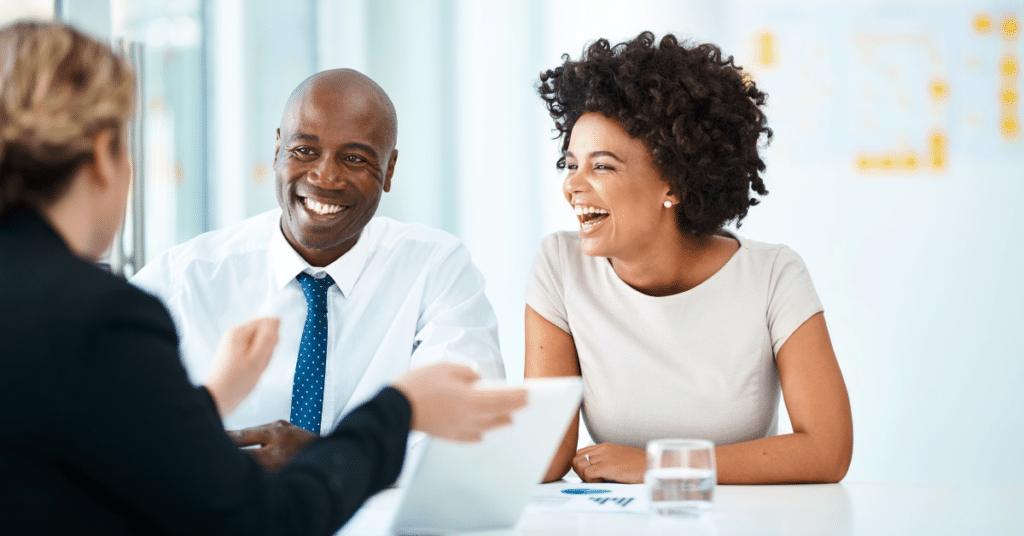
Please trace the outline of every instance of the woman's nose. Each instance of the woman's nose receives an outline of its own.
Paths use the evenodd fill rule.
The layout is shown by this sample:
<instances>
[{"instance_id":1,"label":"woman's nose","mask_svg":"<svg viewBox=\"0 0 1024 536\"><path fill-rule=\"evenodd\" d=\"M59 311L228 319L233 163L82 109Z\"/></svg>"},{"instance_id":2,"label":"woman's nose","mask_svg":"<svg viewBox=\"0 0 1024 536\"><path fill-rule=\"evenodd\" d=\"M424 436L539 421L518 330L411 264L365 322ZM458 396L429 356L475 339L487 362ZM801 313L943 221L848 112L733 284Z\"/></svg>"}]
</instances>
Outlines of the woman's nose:
<instances>
[{"instance_id":1,"label":"woman's nose","mask_svg":"<svg viewBox=\"0 0 1024 536\"><path fill-rule=\"evenodd\" d=\"M572 170L567 172L563 181L563 190L566 196L582 191L585 188L586 182L585 174L580 170Z\"/></svg>"}]
</instances>

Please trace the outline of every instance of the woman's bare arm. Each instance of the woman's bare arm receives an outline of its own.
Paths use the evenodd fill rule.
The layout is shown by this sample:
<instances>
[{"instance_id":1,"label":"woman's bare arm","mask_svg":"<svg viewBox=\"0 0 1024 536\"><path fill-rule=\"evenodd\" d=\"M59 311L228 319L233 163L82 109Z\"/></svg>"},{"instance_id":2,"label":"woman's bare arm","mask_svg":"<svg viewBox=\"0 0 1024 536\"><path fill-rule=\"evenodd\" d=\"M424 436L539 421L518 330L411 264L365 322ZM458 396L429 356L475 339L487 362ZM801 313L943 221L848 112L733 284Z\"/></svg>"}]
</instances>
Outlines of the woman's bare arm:
<instances>
[{"instance_id":1,"label":"woman's bare arm","mask_svg":"<svg viewBox=\"0 0 1024 536\"><path fill-rule=\"evenodd\" d=\"M837 482L845 476L852 458L853 442L852 418L848 394L830 339L823 314L819 313L807 320L785 343L776 356L782 390L793 428L793 433L717 447L716 452L719 484L819 483Z\"/></svg>"},{"instance_id":2,"label":"woman's bare arm","mask_svg":"<svg viewBox=\"0 0 1024 536\"><path fill-rule=\"evenodd\" d=\"M573 376L580 376L581 373L574 341L570 335L544 318L527 304L525 312L525 378ZM579 416L577 412L542 482L549 482L560 479L570 470L572 460L575 454L578 440Z\"/></svg>"}]
</instances>

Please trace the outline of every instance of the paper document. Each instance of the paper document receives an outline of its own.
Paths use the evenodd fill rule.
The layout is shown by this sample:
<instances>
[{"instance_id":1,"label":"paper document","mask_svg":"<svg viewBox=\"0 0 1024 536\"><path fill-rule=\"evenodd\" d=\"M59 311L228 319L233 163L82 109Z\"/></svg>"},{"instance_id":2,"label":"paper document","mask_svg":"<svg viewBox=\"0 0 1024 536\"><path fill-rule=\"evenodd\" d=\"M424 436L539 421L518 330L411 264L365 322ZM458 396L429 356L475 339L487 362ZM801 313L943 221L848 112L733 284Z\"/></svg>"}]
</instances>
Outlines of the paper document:
<instances>
[{"instance_id":1,"label":"paper document","mask_svg":"<svg viewBox=\"0 0 1024 536\"><path fill-rule=\"evenodd\" d=\"M526 508L529 511L535 512L612 513L634 513L647 514L649 502L646 493L646 487L642 484L593 484L560 482L562 483L541 484L536 487Z\"/></svg>"}]
</instances>

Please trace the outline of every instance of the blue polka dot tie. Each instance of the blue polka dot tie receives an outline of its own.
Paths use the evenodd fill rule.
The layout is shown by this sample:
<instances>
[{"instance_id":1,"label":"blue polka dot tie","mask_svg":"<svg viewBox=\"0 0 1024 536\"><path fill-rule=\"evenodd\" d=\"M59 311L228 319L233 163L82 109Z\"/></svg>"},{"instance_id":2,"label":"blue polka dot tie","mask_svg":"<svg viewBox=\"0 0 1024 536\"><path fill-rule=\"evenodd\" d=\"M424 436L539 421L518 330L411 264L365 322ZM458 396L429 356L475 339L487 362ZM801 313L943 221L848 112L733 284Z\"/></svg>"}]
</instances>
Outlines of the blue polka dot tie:
<instances>
[{"instance_id":1,"label":"blue polka dot tie","mask_svg":"<svg viewBox=\"0 0 1024 536\"><path fill-rule=\"evenodd\" d=\"M327 316L327 290L335 281L328 275L319 280L305 273L300 273L297 278L303 289L307 305L307 315L302 335L294 377L290 422L309 431L319 434L321 426L325 374L328 321Z\"/></svg>"}]
</instances>

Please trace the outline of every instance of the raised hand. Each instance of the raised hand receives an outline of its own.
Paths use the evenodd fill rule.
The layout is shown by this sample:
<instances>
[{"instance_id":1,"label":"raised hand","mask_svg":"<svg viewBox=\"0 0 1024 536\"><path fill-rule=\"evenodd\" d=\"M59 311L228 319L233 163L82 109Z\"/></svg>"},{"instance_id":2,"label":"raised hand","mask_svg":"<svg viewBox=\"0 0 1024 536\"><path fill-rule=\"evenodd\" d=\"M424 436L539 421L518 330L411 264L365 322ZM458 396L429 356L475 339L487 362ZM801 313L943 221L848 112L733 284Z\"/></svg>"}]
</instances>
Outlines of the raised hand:
<instances>
[{"instance_id":1,"label":"raised hand","mask_svg":"<svg viewBox=\"0 0 1024 536\"><path fill-rule=\"evenodd\" d=\"M477 388L472 385L480 377L468 367L446 362L408 371L393 382L392 386L402 392L409 401L412 408L412 428L440 438L462 441L479 441L486 430L511 423L511 413L526 405L526 390L521 388L503 388L497 389Z\"/></svg>"},{"instance_id":2,"label":"raised hand","mask_svg":"<svg viewBox=\"0 0 1024 536\"><path fill-rule=\"evenodd\" d=\"M253 320L231 328L221 337L211 369L204 385L213 398L222 419L233 412L250 393L268 364L278 340L279 318L270 317Z\"/></svg>"}]
</instances>

